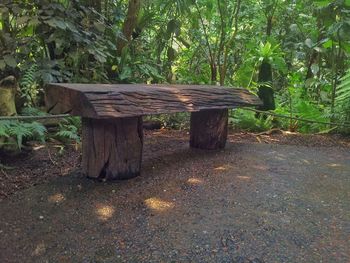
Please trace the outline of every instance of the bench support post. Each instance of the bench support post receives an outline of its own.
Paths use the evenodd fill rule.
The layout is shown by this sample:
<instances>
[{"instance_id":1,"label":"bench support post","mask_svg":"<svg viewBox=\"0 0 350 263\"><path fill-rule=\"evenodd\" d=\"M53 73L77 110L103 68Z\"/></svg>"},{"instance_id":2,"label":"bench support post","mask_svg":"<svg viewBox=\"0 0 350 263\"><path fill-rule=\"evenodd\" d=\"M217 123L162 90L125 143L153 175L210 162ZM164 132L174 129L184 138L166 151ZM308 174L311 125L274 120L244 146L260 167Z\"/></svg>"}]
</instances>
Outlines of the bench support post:
<instances>
[{"instance_id":1,"label":"bench support post","mask_svg":"<svg viewBox=\"0 0 350 263\"><path fill-rule=\"evenodd\" d=\"M193 148L197 148L211 150L219 149L224 148L226 143L228 130L228 109L218 109L216 110L204 110L197 112L191 113L190 134L190 146Z\"/></svg>"},{"instance_id":2,"label":"bench support post","mask_svg":"<svg viewBox=\"0 0 350 263\"><path fill-rule=\"evenodd\" d=\"M133 117L129 118L99 119L83 118L82 123L82 166L83 172L87 177L102 180L110 180L127 179L135 177L139 175L141 166L143 143L142 117Z\"/></svg>"}]
</instances>

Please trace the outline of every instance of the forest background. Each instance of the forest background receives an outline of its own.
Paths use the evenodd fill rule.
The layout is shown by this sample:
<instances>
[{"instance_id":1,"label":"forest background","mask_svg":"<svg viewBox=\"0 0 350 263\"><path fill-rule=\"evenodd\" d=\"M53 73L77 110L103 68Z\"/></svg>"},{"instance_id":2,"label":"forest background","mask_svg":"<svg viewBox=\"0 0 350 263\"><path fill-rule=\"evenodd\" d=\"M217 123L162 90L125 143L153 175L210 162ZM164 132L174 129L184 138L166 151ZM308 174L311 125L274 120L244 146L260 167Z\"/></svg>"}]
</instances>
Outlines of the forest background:
<instances>
[{"instance_id":1,"label":"forest background","mask_svg":"<svg viewBox=\"0 0 350 263\"><path fill-rule=\"evenodd\" d=\"M350 0L319 0L315 1L279 0L164 0L51 0L29 0L17 1L3 0L0 4L0 78L0 104L5 105L10 100L4 94L10 90L5 85L13 85L12 94L16 95L16 106L0 115L44 115L43 86L50 82L95 83L164 83L221 85L246 88L263 98L264 106L259 109L291 118L261 115L245 110L235 110L231 112L230 121L234 127L251 131L261 131L275 128L306 133L350 133ZM48 137L46 126L41 122L33 121L1 120L0 125L0 144L14 144L20 149L24 139L35 138L44 140ZM61 121L53 137L79 141L80 120L76 118L67 118ZM151 117L162 122L165 127L186 128L188 113ZM305 122L297 119L308 119L316 122Z\"/></svg>"}]
</instances>

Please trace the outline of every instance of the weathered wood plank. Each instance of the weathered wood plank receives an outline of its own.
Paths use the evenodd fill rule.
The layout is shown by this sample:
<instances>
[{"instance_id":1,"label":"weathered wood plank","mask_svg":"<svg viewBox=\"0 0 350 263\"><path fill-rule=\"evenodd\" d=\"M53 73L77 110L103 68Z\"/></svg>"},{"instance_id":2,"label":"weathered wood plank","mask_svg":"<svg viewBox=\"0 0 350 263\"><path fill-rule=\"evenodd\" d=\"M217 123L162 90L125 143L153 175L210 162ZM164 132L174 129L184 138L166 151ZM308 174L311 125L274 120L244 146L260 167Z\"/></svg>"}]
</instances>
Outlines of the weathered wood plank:
<instances>
[{"instance_id":1,"label":"weathered wood plank","mask_svg":"<svg viewBox=\"0 0 350 263\"><path fill-rule=\"evenodd\" d=\"M45 86L46 92L46 100L47 106L51 113L68 113L89 118L121 118L157 114L183 112L195 112L203 110L232 108L248 106L256 106L261 105L260 100L248 91L244 89L214 86L200 85L152 85L138 84L136 85L124 84L49 84Z\"/></svg>"}]
</instances>

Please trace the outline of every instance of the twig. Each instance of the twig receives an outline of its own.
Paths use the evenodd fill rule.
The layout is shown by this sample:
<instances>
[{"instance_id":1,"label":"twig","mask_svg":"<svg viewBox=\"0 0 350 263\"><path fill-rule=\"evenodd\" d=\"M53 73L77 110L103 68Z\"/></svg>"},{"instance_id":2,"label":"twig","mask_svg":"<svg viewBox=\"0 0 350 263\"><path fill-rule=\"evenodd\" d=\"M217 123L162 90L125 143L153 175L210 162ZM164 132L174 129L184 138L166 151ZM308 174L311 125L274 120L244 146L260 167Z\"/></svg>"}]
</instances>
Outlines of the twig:
<instances>
[{"instance_id":1,"label":"twig","mask_svg":"<svg viewBox=\"0 0 350 263\"><path fill-rule=\"evenodd\" d=\"M256 136L265 135L271 135L272 133L279 132L283 134L283 131L281 129L275 128L273 129L271 129L267 131L262 132L255 134Z\"/></svg>"},{"instance_id":2,"label":"twig","mask_svg":"<svg viewBox=\"0 0 350 263\"><path fill-rule=\"evenodd\" d=\"M252 111L254 112L268 115L281 118L285 118L293 120L296 120L304 122L314 123L328 125L334 125L346 127L350 127L350 123L346 122L342 123L330 122L319 121L315 120L311 120L297 117L293 117L285 115L273 113L269 111L262 111L250 108L244 108L244 110Z\"/></svg>"},{"instance_id":3,"label":"twig","mask_svg":"<svg viewBox=\"0 0 350 263\"><path fill-rule=\"evenodd\" d=\"M261 139L257 136L255 136L256 140L260 143L262 143Z\"/></svg>"},{"instance_id":4,"label":"twig","mask_svg":"<svg viewBox=\"0 0 350 263\"><path fill-rule=\"evenodd\" d=\"M3 174L5 178L9 178L8 174L2 169L0 170L2 174Z\"/></svg>"},{"instance_id":5,"label":"twig","mask_svg":"<svg viewBox=\"0 0 350 263\"><path fill-rule=\"evenodd\" d=\"M3 169L9 170L14 169L16 168L8 166L7 166L0 163L0 168L4 173Z\"/></svg>"},{"instance_id":6,"label":"twig","mask_svg":"<svg viewBox=\"0 0 350 263\"><path fill-rule=\"evenodd\" d=\"M34 119L32 120L47 119L53 119L66 118L72 115L66 114L57 114L59 115L54 115L36 116L0 116L0 121L3 120L29 120Z\"/></svg>"},{"instance_id":7,"label":"twig","mask_svg":"<svg viewBox=\"0 0 350 263\"><path fill-rule=\"evenodd\" d=\"M49 158L53 165L57 166L57 162L55 162L52 158L49 148L47 146L47 150Z\"/></svg>"}]
</instances>

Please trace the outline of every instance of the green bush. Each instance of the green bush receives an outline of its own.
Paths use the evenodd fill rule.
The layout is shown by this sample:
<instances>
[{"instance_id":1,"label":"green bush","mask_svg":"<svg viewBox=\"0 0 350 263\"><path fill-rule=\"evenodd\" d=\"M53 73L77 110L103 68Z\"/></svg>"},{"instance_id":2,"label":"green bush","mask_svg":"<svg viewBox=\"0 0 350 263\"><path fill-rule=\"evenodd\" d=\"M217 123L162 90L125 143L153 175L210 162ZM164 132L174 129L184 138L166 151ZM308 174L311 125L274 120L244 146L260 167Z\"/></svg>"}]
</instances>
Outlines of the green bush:
<instances>
[{"instance_id":1,"label":"green bush","mask_svg":"<svg viewBox=\"0 0 350 263\"><path fill-rule=\"evenodd\" d=\"M27 123L29 122L23 122L15 120L7 121L0 121L0 149L11 150L21 150L25 141L30 140L37 140L45 143L46 128L40 123L36 122Z\"/></svg>"},{"instance_id":2,"label":"green bush","mask_svg":"<svg viewBox=\"0 0 350 263\"><path fill-rule=\"evenodd\" d=\"M260 132L270 130L273 126L272 122L273 118L270 116L267 117L261 116L257 118L255 113L251 111L249 111L242 109L238 109L236 110L231 112L229 120L230 124L236 129L249 131L252 132Z\"/></svg>"},{"instance_id":3,"label":"green bush","mask_svg":"<svg viewBox=\"0 0 350 263\"><path fill-rule=\"evenodd\" d=\"M68 142L80 143L81 139L79 134L81 129L81 118L79 117L69 117L65 119L64 119L59 123L58 130L54 135L54 137L61 141L65 143Z\"/></svg>"}]
</instances>

